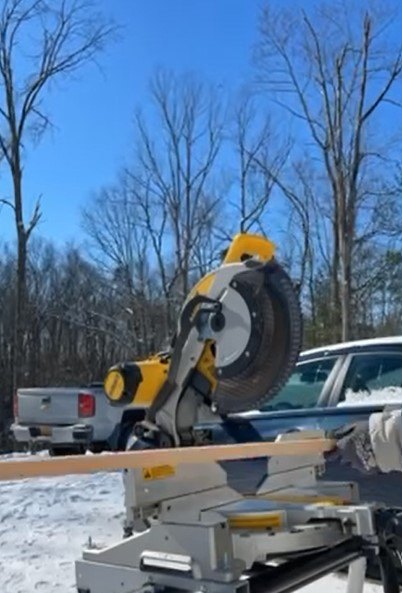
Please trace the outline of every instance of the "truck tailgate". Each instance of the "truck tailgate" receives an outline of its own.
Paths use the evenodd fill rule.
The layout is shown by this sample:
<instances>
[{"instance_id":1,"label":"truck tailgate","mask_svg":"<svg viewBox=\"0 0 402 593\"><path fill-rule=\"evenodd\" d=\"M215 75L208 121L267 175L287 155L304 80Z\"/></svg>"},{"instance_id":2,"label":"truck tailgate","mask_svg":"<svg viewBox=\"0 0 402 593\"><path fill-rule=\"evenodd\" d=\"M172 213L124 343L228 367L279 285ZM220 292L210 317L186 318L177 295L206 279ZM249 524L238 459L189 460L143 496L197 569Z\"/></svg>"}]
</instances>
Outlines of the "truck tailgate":
<instances>
[{"instance_id":1,"label":"truck tailgate","mask_svg":"<svg viewBox=\"0 0 402 593\"><path fill-rule=\"evenodd\" d=\"M78 411L78 388L28 388L26 389L19 389L17 394L18 398L18 419L20 424L42 424L40 425L54 424L67 425L79 422Z\"/></svg>"}]
</instances>

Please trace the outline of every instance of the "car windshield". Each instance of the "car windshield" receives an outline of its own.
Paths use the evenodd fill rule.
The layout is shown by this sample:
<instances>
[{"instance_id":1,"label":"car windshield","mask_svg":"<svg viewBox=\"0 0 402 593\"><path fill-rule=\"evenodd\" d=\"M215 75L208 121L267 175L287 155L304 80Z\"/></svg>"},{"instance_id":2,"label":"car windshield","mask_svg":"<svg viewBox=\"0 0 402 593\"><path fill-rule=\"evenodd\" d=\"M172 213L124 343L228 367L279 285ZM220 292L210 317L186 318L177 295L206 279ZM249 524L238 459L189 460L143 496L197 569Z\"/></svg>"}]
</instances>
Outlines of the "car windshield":
<instances>
[{"instance_id":1,"label":"car windshield","mask_svg":"<svg viewBox=\"0 0 402 593\"><path fill-rule=\"evenodd\" d=\"M303 409L314 408L317 404L325 383L337 359L337 356L305 362L299 362L287 383L273 398L273 399L261 408L260 411L274 411L294 409Z\"/></svg>"}]
</instances>

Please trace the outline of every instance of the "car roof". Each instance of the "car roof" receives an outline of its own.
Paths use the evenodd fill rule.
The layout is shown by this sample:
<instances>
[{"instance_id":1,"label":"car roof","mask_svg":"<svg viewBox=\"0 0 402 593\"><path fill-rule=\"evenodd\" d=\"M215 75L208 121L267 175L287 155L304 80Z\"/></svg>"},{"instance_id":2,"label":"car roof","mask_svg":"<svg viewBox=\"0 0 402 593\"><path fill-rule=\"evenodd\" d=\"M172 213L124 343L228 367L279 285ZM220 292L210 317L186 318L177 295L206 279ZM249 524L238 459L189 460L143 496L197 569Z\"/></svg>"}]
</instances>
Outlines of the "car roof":
<instances>
[{"instance_id":1,"label":"car roof","mask_svg":"<svg viewBox=\"0 0 402 593\"><path fill-rule=\"evenodd\" d=\"M402 336L392 336L390 337L374 338L327 345L303 351L300 355L300 359L313 358L319 355L321 356L333 354L342 354L351 352L366 351L364 352L377 351L379 348L383 350L394 349L402 349Z\"/></svg>"}]
</instances>

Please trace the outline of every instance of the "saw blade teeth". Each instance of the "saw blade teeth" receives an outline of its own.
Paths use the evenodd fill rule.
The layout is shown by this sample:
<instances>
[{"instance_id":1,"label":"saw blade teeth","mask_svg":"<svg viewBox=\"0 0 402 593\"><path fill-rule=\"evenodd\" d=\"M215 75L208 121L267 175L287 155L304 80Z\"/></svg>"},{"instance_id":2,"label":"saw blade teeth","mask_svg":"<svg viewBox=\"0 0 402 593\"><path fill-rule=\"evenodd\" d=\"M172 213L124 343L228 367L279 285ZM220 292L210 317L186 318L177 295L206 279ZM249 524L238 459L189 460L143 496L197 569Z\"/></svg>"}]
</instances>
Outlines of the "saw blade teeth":
<instances>
[{"instance_id":1,"label":"saw blade teeth","mask_svg":"<svg viewBox=\"0 0 402 593\"><path fill-rule=\"evenodd\" d=\"M240 356L230 366L217 368L219 381L213 397L220 413L229 413L240 412L256 409L273 398L287 381L297 361L301 349L302 337L302 318L300 304L292 282L284 270L277 264L265 271L263 265L257 270L248 271L236 277L236 289L242 296L249 309L250 319L250 339ZM256 286L261 286L260 290L254 291Z\"/></svg>"}]
</instances>

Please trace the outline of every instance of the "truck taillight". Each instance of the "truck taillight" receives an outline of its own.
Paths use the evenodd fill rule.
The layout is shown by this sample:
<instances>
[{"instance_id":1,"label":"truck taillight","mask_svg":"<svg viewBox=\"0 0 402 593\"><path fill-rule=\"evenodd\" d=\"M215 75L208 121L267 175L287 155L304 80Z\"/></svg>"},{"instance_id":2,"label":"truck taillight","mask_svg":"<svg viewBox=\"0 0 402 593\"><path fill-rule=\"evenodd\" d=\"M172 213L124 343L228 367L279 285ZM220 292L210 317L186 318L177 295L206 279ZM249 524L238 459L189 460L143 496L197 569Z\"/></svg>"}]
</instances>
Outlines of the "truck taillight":
<instances>
[{"instance_id":1,"label":"truck taillight","mask_svg":"<svg viewBox=\"0 0 402 593\"><path fill-rule=\"evenodd\" d=\"M13 409L14 419L17 419L18 415L18 395L17 391L16 391L13 396Z\"/></svg>"},{"instance_id":2,"label":"truck taillight","mask_svg":"<svg viewBox=\"0 0 402 593\"><path fill-rule=\"evenodd\" d=\"M90 393L80 392L78 396L78 416L82 418L86 418L91 417L95 415L96 405L95 399L94 395Z\"/></svg>"}]
</instances>

